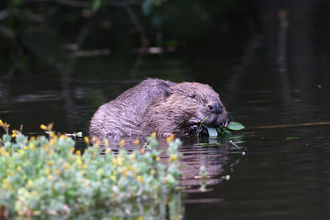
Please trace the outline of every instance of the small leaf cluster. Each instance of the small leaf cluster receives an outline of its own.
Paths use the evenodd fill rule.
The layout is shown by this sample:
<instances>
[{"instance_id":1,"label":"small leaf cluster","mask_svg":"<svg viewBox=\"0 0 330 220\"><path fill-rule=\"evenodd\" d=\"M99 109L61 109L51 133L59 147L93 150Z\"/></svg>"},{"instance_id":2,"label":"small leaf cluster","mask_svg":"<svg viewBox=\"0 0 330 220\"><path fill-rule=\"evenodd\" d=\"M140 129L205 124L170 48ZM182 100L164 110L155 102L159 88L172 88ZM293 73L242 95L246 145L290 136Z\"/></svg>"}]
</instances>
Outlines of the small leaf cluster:
<instances>
[{"instance_id":1,"label":"small leaf cluster","mask_svg":"<svg viewBox=\"0 0 330 220\"><path fill-rule=\"evenodd\" d=\"M237 122L232 122L228 124L227 127L216 127L216 129L218 133L219 136L226 134L230 134L233 132L231 131L236 131L244 129L245 127L241 124Z\"/></svg>"},{"instance_id":2,"label":"small leaf cluster","mask_svg":"<svg viewBox=\"0 0 330 220\"><path fill-rule=\"evenodd\" d=\"M141 209L141 206L145 207L151 204L151 207L158 207L167 203L172 197L170 193L176 192L181 174L179 159L183 156L178 152L181 142L177 139L170 140L168 151L168 169L160 161L161 151L157 150L158 143L154 137L148 137L150 150L141 149L130 152L121 147L116 154L108 148L104 150L97 143L87 148L83 154L74 148L75 142L72 138L64 135L56 135L51 131L52 125L46 126L42 125L41 128L49 132L49 139L44 136L28 138L18 131L13 132L16 141L11 141L11 137L7 131L0 141L0 207L4 207L6 211L23 217L42 216L69 216L75 213L84 213L102 209L110 213L122 213L118 215L141 215L141 210L146 214L147 208ZM152 209L148 212L156 213Z\"/></svg>"}]
</instances>

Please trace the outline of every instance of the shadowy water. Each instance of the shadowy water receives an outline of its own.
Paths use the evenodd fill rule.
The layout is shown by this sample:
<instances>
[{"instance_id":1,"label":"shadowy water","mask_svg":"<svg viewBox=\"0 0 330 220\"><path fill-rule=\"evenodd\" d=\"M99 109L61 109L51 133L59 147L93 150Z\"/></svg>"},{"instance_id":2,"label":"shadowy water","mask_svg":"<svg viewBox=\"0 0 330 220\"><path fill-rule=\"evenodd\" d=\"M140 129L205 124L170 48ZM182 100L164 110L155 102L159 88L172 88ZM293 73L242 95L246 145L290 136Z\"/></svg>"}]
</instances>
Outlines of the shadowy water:
<instances>
[{"instance_id":1,"label":"shadowy water","mask_svg":"<svg viewBox=\"0 0 330 220\"><path fill-rule=\"evenodd\" d=\"M209 84L219 93L232 118L246 126L245 130L224 138L184 139L181 151L184 155L182 162L186 165L182 181L186 194L183 198L185 209L184 219L219 219L223 218L238 219L327 219L329 215L330 195L329 183L330 179L330 124L330 76L329 32L325 31L327 24L320 23L322 16L329 17L319 5L312 11L308 11L308 22L304 23L305 17L287 23L285 16L277 20L274 30L266 27L274 21L264 20L262 34L241 37L233 36L231 44L239 43L241 46L233 50L224 45L220 55L216 56L217 51L212 51L212 57L208 56L209 50L196 54L193 49L181 48L176 52L162 56L146 54L144 63L135 78L120 77L120 71L111 74L117 76L104 78L105 71L101 78L90 79L84 78L84 65L97 66L99 58L92 58L87 62L82 58L77 61L72 81L62 78L43 78L20 81L0 80L0 119L11 124L11 128L19 128L19 124L24 124L24 132L28 134L42 134L39 125L54 122L56 131L68 133L82 131L87 137L90 118L100 105L114 98L146 77L157 77L177 81L196 81ZM206 192L200 192L199 168L204 165L209 173L209 179ZM118 63L105 56L102 61L111 63L111 67L118 65L124 69L132 63ZM239 149L229 142L231 140L238 145ZM81 139L77 145L84 145Z\"/></svg>"}]
</instances>

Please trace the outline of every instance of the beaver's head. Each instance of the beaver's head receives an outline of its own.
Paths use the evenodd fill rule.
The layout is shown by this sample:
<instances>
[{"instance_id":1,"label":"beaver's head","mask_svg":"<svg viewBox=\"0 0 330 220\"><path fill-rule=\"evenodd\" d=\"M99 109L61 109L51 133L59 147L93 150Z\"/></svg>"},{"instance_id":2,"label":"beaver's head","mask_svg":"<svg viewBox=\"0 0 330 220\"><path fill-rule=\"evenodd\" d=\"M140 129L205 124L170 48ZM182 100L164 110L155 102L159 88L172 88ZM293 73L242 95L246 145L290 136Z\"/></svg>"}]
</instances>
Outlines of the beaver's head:
<instances>
[{"instance_id":1,"label":"beaver's head","mask_svg":"<svg viewBox=\"0 0 330 220\"><path fill-rule=\"evenodd\" d=\"M227 119L227 114L226 110L221 101L218 93L217 93L208 85L192 82L183 82L185 83L180 83L165 90L164 96L165 102L163 106L167 108L163 110L168 112L167 117L172 118L173 122L180 124L181 129L185 129L194 124L199 124L202 122L209 127L216 127L224 123ZM183 132L187 132L186 130Z\"/></svg>"}]
</instances>

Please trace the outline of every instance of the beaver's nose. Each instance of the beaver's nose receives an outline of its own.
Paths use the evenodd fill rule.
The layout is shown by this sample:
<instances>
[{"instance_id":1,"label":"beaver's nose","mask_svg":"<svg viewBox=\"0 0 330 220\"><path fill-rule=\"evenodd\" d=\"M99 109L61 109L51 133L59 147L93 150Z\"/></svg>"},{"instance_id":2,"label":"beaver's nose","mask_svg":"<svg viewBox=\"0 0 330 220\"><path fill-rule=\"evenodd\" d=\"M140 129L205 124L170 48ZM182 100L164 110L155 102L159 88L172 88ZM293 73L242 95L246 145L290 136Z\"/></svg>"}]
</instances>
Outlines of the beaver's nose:
<instances>
[{"instance_id":1,"label":"beaver's nose","mask_svg":"<svg viewBox=\"0 0 330 220\"><path fill-rule=\"evenodd\" d=\"M213 103L209 103L207 107L210 112L212 113L221 114L223 111L223 106L218 102L211 102Z\"/></svg>"}]
</instances>

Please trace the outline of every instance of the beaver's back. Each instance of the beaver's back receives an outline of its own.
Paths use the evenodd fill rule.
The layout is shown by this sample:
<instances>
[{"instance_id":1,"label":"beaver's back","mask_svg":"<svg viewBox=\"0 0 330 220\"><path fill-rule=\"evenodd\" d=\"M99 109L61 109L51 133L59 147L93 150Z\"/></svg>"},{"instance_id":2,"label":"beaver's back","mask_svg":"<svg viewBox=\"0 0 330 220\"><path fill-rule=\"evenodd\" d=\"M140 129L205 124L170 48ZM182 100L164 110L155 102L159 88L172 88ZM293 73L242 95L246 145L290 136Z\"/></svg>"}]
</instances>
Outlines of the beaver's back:
<instances>
[{"instance_id":1,"label":"beaver's back","mask_svg":"<svg viewBox=\"0 0 330 220\"><path fill-rule=\"evenodd\" d=\"M89 131L90 129L90 137L95 136L102 140L111 137L115 137L128 136L134 134L143 134L139 127L143 116L146 109L152 101L153 102L157 97L164 95L164 90L176 84L172 82L158 79L148 79L143 81L139 84L123 93L115 99L101 106L94 115L91 121Z\"/></svg>"}]
</instances>

